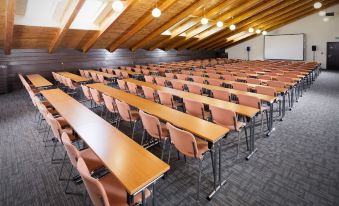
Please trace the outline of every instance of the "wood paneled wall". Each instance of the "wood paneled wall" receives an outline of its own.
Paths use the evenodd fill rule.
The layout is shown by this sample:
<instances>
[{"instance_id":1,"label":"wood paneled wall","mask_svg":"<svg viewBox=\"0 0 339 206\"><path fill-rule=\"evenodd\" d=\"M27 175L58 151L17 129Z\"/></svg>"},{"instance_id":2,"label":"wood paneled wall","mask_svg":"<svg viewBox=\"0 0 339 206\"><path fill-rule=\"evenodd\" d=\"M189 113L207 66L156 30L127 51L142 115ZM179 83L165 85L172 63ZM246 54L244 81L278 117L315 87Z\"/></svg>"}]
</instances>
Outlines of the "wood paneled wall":
<instances>
[{"instance_id":1,"label":"wood paneled wall","mask_svg":"<svg viewBox=\"0 0 339 206\"><path fill-rule=\"evenodd\" d=\"M180 51L172 50L168 51L158 50L151 51L143 50L138 50L134 53L127 49L119 49L112 53L111 53L104 49L92 49L87 53L83 53L77 50L71 49L60 49L50 55L46 49L13 49L10 55L4 55L3 50L0 50L0 65L8 65L8 81L10 90L15 89L22 86L17 77L18 73L28 74L33 73L38 73L48 78L51 78L51 71L77 71L78 69L97 68L108 66L114 66L142 64L176 61L207 58L212 58L216 56L216 52L210 51L192 51L186 50Z\"/></svg>"}]
</instances>

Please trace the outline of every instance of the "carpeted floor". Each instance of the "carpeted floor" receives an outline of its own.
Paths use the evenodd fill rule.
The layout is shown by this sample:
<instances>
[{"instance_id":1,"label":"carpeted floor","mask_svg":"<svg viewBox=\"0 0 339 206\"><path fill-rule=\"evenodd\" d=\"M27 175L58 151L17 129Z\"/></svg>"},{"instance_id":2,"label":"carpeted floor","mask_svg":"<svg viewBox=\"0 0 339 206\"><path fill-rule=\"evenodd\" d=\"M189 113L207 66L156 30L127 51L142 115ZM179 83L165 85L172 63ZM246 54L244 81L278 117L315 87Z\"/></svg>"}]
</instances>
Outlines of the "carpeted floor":
<instances>
[{"instance_id":1,"label":"carpeted floor","mask_svg":"<svg viewBox=\"0 0 339 206\"><path fill-rule=\"evenodd\" d=\"M161 179L156 186L157 205L302 205L313 206L328 205L339 205L339 102L339 73L324 71L311 87L295 105L292 111L288 111L283 122L275 122L276 129L270 137L260 137L256 142L258 151L249 162L245 160L246 152L246 145L242 144L240 157L236 160L234 147L228 147L224 141L222 157L222 172L223 178L229 178L228 181L209 203L205 198L212 189L212 175L210 158L208 156L203 165L204 170L200 202L195 201L197 166L195 160L188 160L186 164L173 153L171 163L171 171L165 180ZM50 159L52 147L45 148L41 136L38 132L34 121L34 110L26 95L24 89L0 96L0 205L83 205L84 185L71 184L70 190L80 194L76 195L67 195L63 193L66 182L57 180L61 164L51 164ZM63 148L59 146L57 156L62 157L64 153ZM130 135L127 125L123 124L121 129ZM159 146L150 150L159 155ZM142 133L138 132L139 138Z\"/></svg>"}]
</instances>

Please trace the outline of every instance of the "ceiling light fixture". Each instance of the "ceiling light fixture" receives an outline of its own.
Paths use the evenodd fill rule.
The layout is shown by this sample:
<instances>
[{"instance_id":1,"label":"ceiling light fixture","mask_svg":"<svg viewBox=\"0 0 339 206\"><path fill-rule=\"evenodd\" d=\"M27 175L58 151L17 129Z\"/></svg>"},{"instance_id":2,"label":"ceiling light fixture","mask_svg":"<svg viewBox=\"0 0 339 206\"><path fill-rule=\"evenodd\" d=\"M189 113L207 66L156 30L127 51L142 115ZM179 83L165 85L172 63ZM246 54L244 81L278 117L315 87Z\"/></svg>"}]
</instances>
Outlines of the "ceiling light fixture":
<instances>
[{"instance_id":1,"label":"ceiling light fixture","mask_svg":"<svg viewBox=\"0 0 339 206\"><path fill-rule=\"evenodd\" d=\"M254 31L254 29L253 28L249 28L248 31L248 32L253 33Z\"/></svg>"},{"instance_id":2,"label":"ceiling light fixture","mask_svg":"<svg viewBox=\"0 0 339 206\"><path fill-rule=\"evenodd\" d=\"M315 4L313 5L315 9L318 9L322 7L322 3L320 2L315 2L317 3L313 3Z\"/></svg>"},{"instance_id":3,"label":"ceiling light fixture","mask_svg":"<svg viewBox=\"0 0 339 206\"><path fill-rule=\"evenodd\" d=\"M208 19L204 17L201 19L201 23L204 25L206 25L208 23Z\"/></svg>"},{"instance_id":4,"label":"ceiling light fixture","mask_svg":"<svg viewBox=\"0 0 339 206\"><path fill-rule=\"evenodd\" d=\"M217 23L217 27L220 27L218 28L223 27L223 25L224 25L222 21L218 21Z\"/></svg>"},{"instance_id":5,"label":"ceiling light fixture","mask_svg":"<svg viewBox=\"0 0 339 206\"><path fill-rule=\"evenodd\" d=\"M156 18L160 17L161 15L161 11L157 6L157 0L156 3L155 7L152 11L152 16Z\"/></svg>"},{"instance_id":6,"label":"ceiling light fixture","mask_svg":"<svg viewBox=\"0 0 339 206\"><path fill-rule=\"evenodd\" d=\"M321 11L317 14L319 14L319 16L323 17L327 14L326 13L325 11Z\"/></svg>"},{"instance_id":7,"label":"ceiling light fixture","mask_svg":"<svg viewBox=\"0 0 339 206\"><path fill-rule=\"evenodd\" d=\"M263 35L267 35L267 31L263 31L262 34Z\"/></svg>"},{"instance_id":8,"label":"ceiling light fixture","mask_svg":"<svg viewBox=\"0 0 339 206\"><path fill-rule=\"evenodd\" d=\"M114 11L119 12L123 11L124 7L124 4L119 0L117 0L112 3L112 7Z\"/></svg>"},{"instance_id":9,"label":"ceiling light fixture","mask_svg":"<svg viewBox=\"0 0 339 206\"><path fill-rule=\"evenodd\" d=\"M258 28L256 31L257 34L260 34L261 32L260 28L259 30Z\"/></svg>"},{"instance_id":10,"label":"ceiling light fixture","mask_svg":"<svg viewBox=\"0 0 339 206\"><path fill-rule=\"evenodd\" d=\"M236 27L233 23L231 26L230 24L230 28L229 26L230 30L232 30L232 31L236 29Z\"/></svg>"}]
</instances>

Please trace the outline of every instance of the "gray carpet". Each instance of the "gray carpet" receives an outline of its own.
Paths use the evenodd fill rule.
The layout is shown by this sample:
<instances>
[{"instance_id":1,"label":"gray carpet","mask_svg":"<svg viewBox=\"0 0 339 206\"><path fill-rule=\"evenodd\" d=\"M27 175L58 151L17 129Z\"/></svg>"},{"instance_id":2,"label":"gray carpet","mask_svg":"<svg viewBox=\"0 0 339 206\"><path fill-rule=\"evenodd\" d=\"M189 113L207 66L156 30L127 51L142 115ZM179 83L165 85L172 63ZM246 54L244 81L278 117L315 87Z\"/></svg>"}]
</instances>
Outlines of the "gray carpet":
<instances>
[{"instance_id":1,"label":"gray carpet","mask_svg":"<svg viewBox=\"0 0 339 206\"><path fill-rule=\"evenodd\" d=\"M195 160L188 160L186 164L173 153L171 161L171 171L165 180L161 179L156 186L158 205L304 205L339 205L339 129L338 125L339 115L339 73L327 72L322 73L312 86L295 105L292 111L288 111L283 122L275 122L276 129L270 137L260 137L256 142L258 151L250 161L244 161L246 146L242 144L240 157L235 160L235 148L227 146L225 141L223 147L222 177L230 179L209 203L205 198L212 189L212 179L211 162L208 155L203 165L204 171L202 178L202 190L199 204L195 201L197 166ZM72 184L70 189L80 195L67 195L63 192L66 182L57 180L61 164L50 164L51 147L45 148L34 122L34 110L25 92L21 90L0 96L0 205L83 205L83 198L84 186ZM121 128L126 134L130 134L126 123ZM59 146L57 154L60 158L63 154L63 148ZM159 154L159 147L155 147L149 151ZM140 132L136 135L140 136Z\"/></svg>"}]
</instances>

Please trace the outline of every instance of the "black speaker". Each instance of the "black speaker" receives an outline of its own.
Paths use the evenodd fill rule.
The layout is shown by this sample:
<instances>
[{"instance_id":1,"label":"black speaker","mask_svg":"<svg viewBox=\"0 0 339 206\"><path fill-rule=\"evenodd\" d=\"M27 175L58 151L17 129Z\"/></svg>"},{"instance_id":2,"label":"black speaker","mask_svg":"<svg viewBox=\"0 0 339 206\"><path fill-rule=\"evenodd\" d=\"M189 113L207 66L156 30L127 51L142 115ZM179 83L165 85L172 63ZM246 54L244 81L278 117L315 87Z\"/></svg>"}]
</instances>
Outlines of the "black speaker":
<instances>
[{"instance_id":1,"label":"black speaker","mask_svg":"<svg viewBox=\"0 0 339 206\"><path fill-rule=\"evenodd\" d=\"M252 50L251 49L250 46L247 46L246 49L248 51Z\"/></svg>"},{"instance_id":2,"label":"black speaker","mask_svg":"<svg viewBox=\"0 0 339 206\"><path fill-rule=\"evenodd\" d=\"M316 45L312 45L312 51L316 51Z\"/></svg>"}]
</instances>

